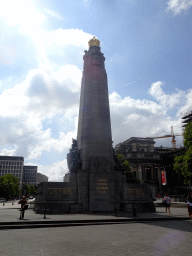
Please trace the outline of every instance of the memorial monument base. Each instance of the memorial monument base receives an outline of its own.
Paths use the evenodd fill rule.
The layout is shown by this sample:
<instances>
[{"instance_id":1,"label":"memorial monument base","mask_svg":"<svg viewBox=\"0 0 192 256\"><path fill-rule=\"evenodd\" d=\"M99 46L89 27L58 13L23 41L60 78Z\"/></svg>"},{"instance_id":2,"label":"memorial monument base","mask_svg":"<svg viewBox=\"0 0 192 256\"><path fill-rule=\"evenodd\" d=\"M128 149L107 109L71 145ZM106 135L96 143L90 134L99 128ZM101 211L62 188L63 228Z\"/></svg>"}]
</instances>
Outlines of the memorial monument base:
<instances>
[{"instance_id":1,"label":"memorial monument base","mask_svg":"<svg viewBox=\"0 0 192 256\"><path fill-rule=\"evenodd\" d=\"M45 209L47 214L68 213L112 213L115 209L122 212L132 212L134 207L137 212L146 212L155 211L153 200L150 191L150 187L146 184L130 184L125 182L125 175L118 171L105 173L87 172L78 169L78 173L72 174L68 173L66 176L67 182L44 182L39 185L38 194L36 198L36 202L35 213L44 213Z\"/></svg>"}]
</instances>

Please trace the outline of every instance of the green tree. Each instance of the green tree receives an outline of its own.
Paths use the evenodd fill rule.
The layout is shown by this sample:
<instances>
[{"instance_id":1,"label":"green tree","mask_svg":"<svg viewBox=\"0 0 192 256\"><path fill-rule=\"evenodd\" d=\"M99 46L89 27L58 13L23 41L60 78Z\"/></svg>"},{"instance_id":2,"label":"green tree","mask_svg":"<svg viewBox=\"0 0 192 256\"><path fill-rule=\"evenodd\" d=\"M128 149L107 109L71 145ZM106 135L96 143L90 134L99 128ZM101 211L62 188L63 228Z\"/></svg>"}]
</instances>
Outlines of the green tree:
<instances>
[{"instance_id":1,"label":"green tree","mask_svg":"<svg viewBox=\"0 0 192 256\"><path fill-rule=\"evenodd\" d=\"M124 168L124 170L126 177L126 182L131 183L141 183L141 181L135 177L134 176L133 171L132 173L130 163L126 160L125 160L124 156L122 154L118 154L117 156L119 163L123 164Z\"/></svg>"},{"instance_id":2,"label":"green tree","mask_svg":"<svg viewBox=\"0 0 192 256\"><path fill-rule=\"evenodd\" d=\"M24 190L26 195L30 195L30 186L27 184L24 185Z\"/></svg>"},{"instance_id":3,"label":"green tree","mask_svg":"<svg viewBox=\"0 0 192 256\"><path fill-rule=\"evenodd\" d=\"M19 183L18 178L14 176L11 174L7 174L5 175L0 177L0 196L7 198L14 196L19 195L20 191Z\"/></svg>"},{"instance_id":4,"label":"green tree","mask_svg":"<svg viewBox=\"0 0 192 256\"><path fill-rule=\"evenodd\" d=\"M184 131L184 145L186 148L186 152L184 155L176 156L174 159L174 169L176 172L181 174L184 178L184 183L186 186L192 184L192 122L191 122L187 124Z\"/></svg>"},{"instance_id":5,"label":"green tree","mask_svg":"<svg viewBox=\"0 0 192 256\"><path fill-rule=\"evenodd\" d=\"M123 164L125 160L125 158L122 154L118 154L117 157L120 164Z\"/></svg>"},{"instance_id":6,"label":"green tree","mask_svg":"<svg viewBox=\"0 0 192 256\"><path fill-rule=\"evenodd\" d=\"M6 197L6 193L7 195L6 191L7 192L5 180L4 176L1 176L0 179L0 197Z\"/></svg>"},{"instance_id":7,"label":"green tree","mask_svg":"<svg viewBox=\"0 0 192 256\"><path fill-rule=\"evenodd\" d=\"M35 195L36 194L36 190L34 186L31 184L30 187L30 195Z\"/></svg>"}]
</instances>

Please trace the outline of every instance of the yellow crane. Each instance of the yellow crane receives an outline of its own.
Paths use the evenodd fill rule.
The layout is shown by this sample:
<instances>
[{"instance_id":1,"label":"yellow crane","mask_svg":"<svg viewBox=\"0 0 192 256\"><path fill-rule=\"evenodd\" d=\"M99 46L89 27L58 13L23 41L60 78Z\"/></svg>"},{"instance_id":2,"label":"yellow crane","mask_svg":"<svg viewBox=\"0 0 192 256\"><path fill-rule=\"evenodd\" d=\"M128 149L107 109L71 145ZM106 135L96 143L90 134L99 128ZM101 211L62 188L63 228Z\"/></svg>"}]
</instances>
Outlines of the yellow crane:
<instances>
[{"instance_id":1,"label":"yellow crane","mask_svg":"<svg viewBox=\"0 0 192 256\"><path fill-rule=\"evenodd\" d=\"M183 134L178 134L180 133L174 134L173 130L173 126L171 126L171 134L167 135L160 136L156 137L152 137L152 139L166 138L171 137L172 137L172 142L171 140L172 144L172 148L176 148L176 143L175 136L183 136Z\"/></svg>"}]
</instances>

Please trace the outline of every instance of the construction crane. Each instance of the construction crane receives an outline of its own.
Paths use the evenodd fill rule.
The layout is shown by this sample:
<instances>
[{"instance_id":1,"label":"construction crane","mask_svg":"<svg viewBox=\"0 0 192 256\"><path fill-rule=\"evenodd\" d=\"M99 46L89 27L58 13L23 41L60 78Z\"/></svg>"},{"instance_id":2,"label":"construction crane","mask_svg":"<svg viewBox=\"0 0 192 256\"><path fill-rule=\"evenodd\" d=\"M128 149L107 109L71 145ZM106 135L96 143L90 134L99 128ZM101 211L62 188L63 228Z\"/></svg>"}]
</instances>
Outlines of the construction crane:
<instances>
[{"instance_id":1,"label":"construction crane","mask_svg":"<svg viewBox=\"0 0 192 256\"><path fill-rule=\"evenodd\" d=\"M165 138L172 137L172 142L171 140L172 144L172 148L176 148L176 143L175 136L183 136L183 134L178 134L180 133L174 134L173 130L173 126L171 126L171 134L162 136L154 137L151 138L154 139Z\"/></svg>"}]
</instances>

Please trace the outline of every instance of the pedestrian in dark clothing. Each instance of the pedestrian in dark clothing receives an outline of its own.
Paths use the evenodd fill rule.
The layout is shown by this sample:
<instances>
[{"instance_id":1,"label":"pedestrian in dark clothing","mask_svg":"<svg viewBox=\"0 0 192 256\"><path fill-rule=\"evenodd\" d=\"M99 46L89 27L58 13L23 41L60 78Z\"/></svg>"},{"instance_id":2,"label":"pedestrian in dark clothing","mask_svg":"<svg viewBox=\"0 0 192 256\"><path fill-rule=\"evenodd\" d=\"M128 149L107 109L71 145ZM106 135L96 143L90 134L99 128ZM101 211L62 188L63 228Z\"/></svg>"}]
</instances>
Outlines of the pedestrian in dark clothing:
<instances>
[{"instance_id":1,"label":"pedestrian in dark clothing","mask_svg":"<svg viewBox=\"0 0 192 256\"><path fill-rule=\"evenodd\" d=\"M24 218L25 208L25 207L27 203L25 196L21 197L23 198L17 203L20 204L21 204L21 207L20 212L21 210L20 218L23 219Z\"/></svg>"},{"instance_id":2,"label":"pedestrian in dark clothing","mask_svg":"<svg viewBox=\"0 0 192 256\"><path fill-rule=\"evenodd\" d=\"M192 191L190 195L189 195L187 203L189 207L188 209L189 215L192 221ZM192 222L191 223L192 225Z\"/></svg>"},{"instance_id":3,"label":"pedestrian in dark clothing","mask_svg":"<svg viewBox=\"0 0 192 256\"><path fill-rule=\"evenodd\" d=\"M188 200L190 196L191 192L191 190L189 189L187 189L188 194L187 198L188 212L188 216L189 214L189 201Z\"/></svg>"},{"instance_id":4,"label":"pedestrian in dark clothing","mask_svg":"<svg viewBox=\"0 0 192 256\"><path fill-rule=\"evenodd\" d=\"M167 213L167 208L169 211L169 215L171 215L170 210L171 200L168 194L166 194L164 198L165 205L166 215Z\"/></svg>"}]
</instances>

